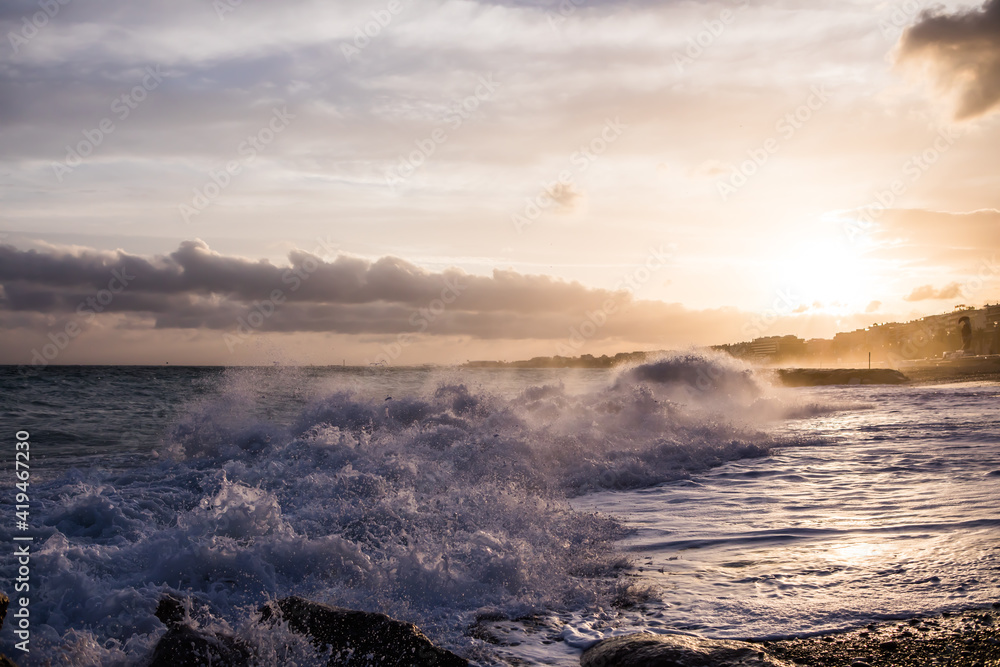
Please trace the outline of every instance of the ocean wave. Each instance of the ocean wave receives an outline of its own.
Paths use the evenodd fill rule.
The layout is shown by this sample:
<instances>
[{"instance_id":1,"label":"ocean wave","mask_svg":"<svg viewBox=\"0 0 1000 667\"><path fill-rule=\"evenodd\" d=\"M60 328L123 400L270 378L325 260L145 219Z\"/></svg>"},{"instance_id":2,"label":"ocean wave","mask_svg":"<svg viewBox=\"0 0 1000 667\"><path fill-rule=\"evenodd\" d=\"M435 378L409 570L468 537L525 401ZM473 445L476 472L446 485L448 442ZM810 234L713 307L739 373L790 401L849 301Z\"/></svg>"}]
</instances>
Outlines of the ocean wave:
<instances>
[{"instance_id":1,"label":"ocean wave","mask_svg":"<svg viewBox=\"0 0 1000 667\"><path fill-rule=\"evenodd\" d=\"M126 471L68 474L42 490L40 548L33 561L34 576L45 583L33 596L37 644L50 650L90 652L82 662L128 665L147 653L163 629L152 613L164 590L191 596L207 610L204 622L244 634L250 642L266 642L250 620L252 610L269 599L293 593L344 606L383 612L418 623L436 640L487 663L490 650L463 630L483 608L513 617L539 610L609 605L630 595L616 576L627 563L614 545L626 531L610 517L571 511L567 498L593 491L638 488L676 480L732 459L764 456L777 443L752 416L770 389L744 367L710 356L682 355L623 370L603 390L574 393L561 384L531 386L510 397L446 380L427 392L384 398L343 390L316 397L286 419L264 419L245 398L247 381L234 381L232 390L192 405L159 446L159 457ZM262 655L274 655L274 646L261 648Z\"/></svg>"}]
</instances>

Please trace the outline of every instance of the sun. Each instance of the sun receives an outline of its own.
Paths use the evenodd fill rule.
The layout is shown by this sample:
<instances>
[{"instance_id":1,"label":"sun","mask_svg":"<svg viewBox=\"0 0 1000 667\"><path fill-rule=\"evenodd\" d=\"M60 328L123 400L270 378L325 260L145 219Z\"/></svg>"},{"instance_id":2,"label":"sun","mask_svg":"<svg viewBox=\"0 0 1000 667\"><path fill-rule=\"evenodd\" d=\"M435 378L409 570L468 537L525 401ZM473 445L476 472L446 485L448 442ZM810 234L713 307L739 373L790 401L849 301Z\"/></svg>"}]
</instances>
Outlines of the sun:
<instances>
[{"instance_id":1,"label":"sun","mask_svg":"<svg viewBox=\"0 0 1000 667\"><path fill-rule=\"evenodd\" d=\"M862 312L883 293L887 278L881 274L882 267L862 250L841 239L824 238L788 244L783 250L773 269L774 280L790 292L803 310L817 311L840 315Z\"/></svg>"}]
</instances>

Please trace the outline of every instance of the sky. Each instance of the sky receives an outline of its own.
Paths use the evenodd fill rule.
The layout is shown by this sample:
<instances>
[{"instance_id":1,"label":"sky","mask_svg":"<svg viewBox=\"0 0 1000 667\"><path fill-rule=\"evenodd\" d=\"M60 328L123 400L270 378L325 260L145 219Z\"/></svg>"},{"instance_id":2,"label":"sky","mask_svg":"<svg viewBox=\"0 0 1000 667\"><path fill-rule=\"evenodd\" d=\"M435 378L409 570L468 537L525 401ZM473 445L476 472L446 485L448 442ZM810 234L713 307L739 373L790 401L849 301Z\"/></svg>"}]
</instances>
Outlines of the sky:
<instances>
[{"instance_id":1,"label":"sky","mask_svg":"<svg viewBox=\"0 0 1000 667\"><path fill-rule=\"evenodd\" d=\"M121 1L11 0L0 11L0 363L413 364L679 348L790 334L808 338L1000 300L1000 2L721 0L708 2L579 0L380 0L346 3L221 0Z\"/></svg>"}]
</instances>

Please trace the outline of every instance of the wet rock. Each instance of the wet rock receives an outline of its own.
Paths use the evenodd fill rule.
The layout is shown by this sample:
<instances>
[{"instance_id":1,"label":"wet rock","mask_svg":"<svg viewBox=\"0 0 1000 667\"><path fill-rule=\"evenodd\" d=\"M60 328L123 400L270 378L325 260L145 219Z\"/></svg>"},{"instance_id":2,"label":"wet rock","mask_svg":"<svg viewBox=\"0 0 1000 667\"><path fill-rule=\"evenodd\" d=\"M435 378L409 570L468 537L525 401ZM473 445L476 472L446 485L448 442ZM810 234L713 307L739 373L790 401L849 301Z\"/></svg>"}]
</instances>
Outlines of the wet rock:
<instances>
[{"instance_id":1,"label":"wet rock","mask_svg":"<svg viewBox=\"0 0 1000 667\"><path fill-rule=\"evenodd\" d=\"M161 638L154 651L149 667L201 667L205 665L216 667L242 667L250 662L251 652L237 640L229 636L204 633L186 626L182 626L171 630Z\"/></svg>"},{"instance_id":2,"label":"wet rock","mask_svg":"<svg viewBox=\"0 0 1000 667\"><path fill-rule=\"evenodd\" d=\"M297 596L291 596L261 607L262 622L281 617L291 630L309 636L319 647L333 647L329 664L347 667L358 665L388 667L467 667L468 661L434 645L415 625L390 618L386 615L339 608L313 602Z\"/></svg>"},{"instance_id":3,"label":"wet rock","mask_svg":"<svg viewBox=\"0 0 1000 667\"><path fill-rule=\"evenodd\" d=\"M872 384L900 384L908 382L908 378L900 372L892 369L777 369L778 379L785 385L794 387L813 386Z\"/></svg>"},{"instance_id":4,"label":"wet rock","mask_svg":"<svg viewBox=\"0 0 1000 667\"><path fill-rule=\"evenodd\" d=\"M161 622L169 628L173 628L183 623L187 618L187 612L184 607L182 601L172 595L166 594L161 599L154 614Z\"/></svg>"},{"instance_id":5,"label":"wet rock","mask_svg":"<svg viewBox=\"0 0 1000 667\"><path fill-rule=\"evenodd\" d=\"M210 664L214 667L240 667L249 663L252 655L248 647L235 638L224 634L205 633L190 626L191 621L182 601L168 594L162 597L155 612L156 617L168 627L168 632L160 639L155 648L149 667L199 667Z\"/></svg>"},{"instance_id":6,"label":"wet rock","mask_svg":"<svg viewBox=\"0 0 1000 667\"><path fill-rule=\"evenodd\" d=\"M680 635L660 635L648 632L603 640L586 651L581 658L581 667L792 667L790 663L775 658L762 651L759 646L743 642L722 640L712 640Z\"/></svg>"},{"instance_id":7,"label":"wet rock","mask_svg":"<svg viewBox=\"0 0 1000 667\"><path fill-rule=\"evenodd\" d=\"M6 594L0 593L0 629L2 627L6 617L9 605L9 599ZM16 663L15 663L4 654L0 653L0 667L17 667Z\"/></svg>"}]
</instances>

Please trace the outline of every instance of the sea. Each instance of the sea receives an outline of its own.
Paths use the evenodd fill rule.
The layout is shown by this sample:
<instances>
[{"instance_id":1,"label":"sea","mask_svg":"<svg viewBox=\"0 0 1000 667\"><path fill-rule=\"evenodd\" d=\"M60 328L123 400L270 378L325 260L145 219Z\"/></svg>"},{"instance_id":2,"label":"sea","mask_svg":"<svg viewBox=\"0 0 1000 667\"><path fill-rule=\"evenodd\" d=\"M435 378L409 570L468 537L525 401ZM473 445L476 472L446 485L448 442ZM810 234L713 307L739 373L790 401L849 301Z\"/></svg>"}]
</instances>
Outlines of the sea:
<instances>
[{"instance_id":1,"label":"sea","mask_svg":"<svg viewBox=\"0 0 1000 667\"><path fill-rule=\"evenodd\" d=\"M261 604L292 594L337 606L381 612L417 625L435 642L481 665L578 665L582 650L605 637L640 631L724 638L781 638L855 628L876 620L987 606L1000 600L1000 388L997 382L782 388L769 373L729 358L690 350L633 366L606 370L341 367L269 367L247 368L96 366L0 367L0 408L6 443L0 483L0 589L13 599L0 636L0 650L22 665L142 665L165 630L153 612L166 592L184 598L200 630L234 635L252 646L259 665L318 665L326 662L302 636L258 621Z\"/></svg>"}]
</instances>

